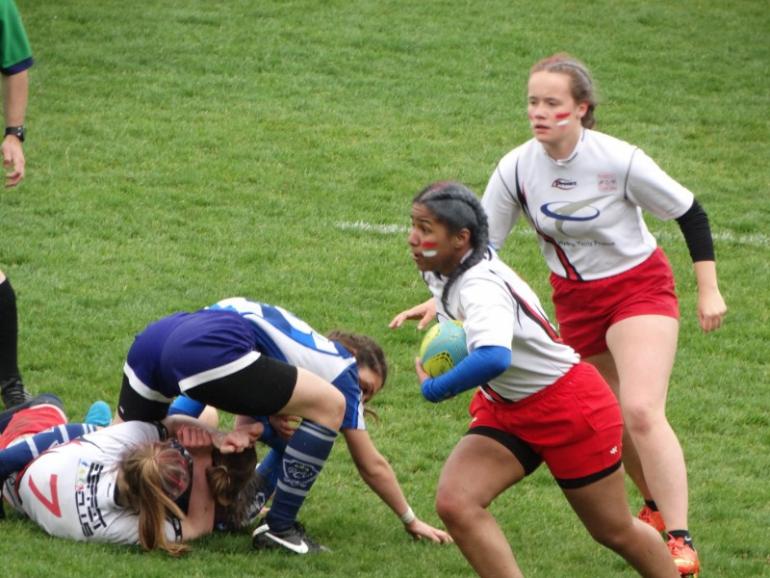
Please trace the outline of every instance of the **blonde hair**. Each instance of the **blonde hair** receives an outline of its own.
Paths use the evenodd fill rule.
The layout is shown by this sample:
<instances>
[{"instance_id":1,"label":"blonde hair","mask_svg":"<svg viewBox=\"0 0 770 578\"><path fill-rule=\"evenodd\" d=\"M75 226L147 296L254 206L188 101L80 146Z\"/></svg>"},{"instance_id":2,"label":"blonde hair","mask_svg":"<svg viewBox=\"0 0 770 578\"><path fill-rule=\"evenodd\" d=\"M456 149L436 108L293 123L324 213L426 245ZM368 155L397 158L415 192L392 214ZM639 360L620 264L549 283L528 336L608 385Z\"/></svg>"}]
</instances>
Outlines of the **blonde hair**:
<instances>
[{"instance_id":1,"label":"blonde hair","mask_svg":"<svg viewBox=\"0 0 770 578\"><path fill-rule=\"evenodd\" d=\"M581 124L586 128L593 128L596 122L594 114L598 102L591 73L584 63L567 53L562 52L550 56L541 60L534 64L530 71L530 75L541 71L564 74L570 78L570 91L573 98L577 103L587 102L588 106L587 111L581 120Z\"/></svg>"},{"instance_id":2,"label":"blonde hair","mask_svg":"<svg viewBox=\"0 0 770 578\"><path fill-rule=\"evenodd\" d=\"M145 550L161 549L175 557L189 550L186 545L168 541L164 529L166 519L169 515L183 520L184 514L174 501L190 483L191 477L189 463L171 441L165 441L136 446L126 451L121 460L117 484L121 502L139 515L139 543Z\"/></svg>"}]
</instances>

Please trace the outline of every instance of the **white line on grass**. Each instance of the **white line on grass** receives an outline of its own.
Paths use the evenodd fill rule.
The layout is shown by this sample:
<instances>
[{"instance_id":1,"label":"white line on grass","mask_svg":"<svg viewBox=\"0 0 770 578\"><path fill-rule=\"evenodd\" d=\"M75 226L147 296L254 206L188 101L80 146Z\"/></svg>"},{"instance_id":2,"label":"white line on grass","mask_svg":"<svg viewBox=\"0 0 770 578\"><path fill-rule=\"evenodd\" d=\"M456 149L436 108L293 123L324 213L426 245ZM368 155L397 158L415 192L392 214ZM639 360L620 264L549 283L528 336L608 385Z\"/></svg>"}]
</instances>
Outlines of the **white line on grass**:
<instances>
[{"instance_id":1,"label":"white line on grass","mask_svg":"<svg viewBox=\"0 0 770 578\"><path fill-rule=\"evenodd\" d=\"M339 222L334 225L338 228L344 230L355 230L385 235L404 234L408 233L408 227L404 225L367 223L363 221L355 221L353 222ZM770 247L770 236L759 234L736 234L730 231L713 232L712 235L715 242L721 242L758 247ZM657 238L669 241L681 239L681 235L659 231L652 234ZM511 234L518 236L532 236L532 230L526 227L516 227Z\"/></svg>"}]
</instances>

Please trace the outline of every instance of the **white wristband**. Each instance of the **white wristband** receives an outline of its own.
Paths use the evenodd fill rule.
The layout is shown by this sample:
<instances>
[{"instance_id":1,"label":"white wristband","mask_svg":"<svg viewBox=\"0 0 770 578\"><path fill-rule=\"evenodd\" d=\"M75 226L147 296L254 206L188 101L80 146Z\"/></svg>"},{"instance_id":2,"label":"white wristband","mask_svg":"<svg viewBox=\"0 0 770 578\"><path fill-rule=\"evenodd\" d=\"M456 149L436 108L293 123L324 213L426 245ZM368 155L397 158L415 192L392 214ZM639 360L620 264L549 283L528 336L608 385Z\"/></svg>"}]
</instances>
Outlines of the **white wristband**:
<instances>
[{"instance_id":1,"label":"white wristband","mask_svg":"<svg viewBox=\"0 0 770 578\"><path fill-rule=\"evenodd\" d=\"M407 509L400 517L400 519L404 525L408 525L412 523L416 518L415 514L409 505Z\"/></svg>"}]
</instances>

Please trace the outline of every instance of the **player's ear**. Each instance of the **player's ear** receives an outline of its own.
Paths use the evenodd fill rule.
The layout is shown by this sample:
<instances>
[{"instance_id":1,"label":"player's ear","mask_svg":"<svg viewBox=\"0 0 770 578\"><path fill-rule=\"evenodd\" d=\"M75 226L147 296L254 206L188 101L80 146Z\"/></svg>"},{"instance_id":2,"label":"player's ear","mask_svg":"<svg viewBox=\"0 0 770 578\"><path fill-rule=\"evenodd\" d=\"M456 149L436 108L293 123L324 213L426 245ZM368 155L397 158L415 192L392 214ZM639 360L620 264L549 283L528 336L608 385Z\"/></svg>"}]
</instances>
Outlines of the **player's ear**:
<instances>
[{"instance_id":1,"label":"player's ear","mask_svg":"<svg viewBox=\"0 0 770 578\"><path fill-rule=\"evenodd\" d=\"M454 235L453 242L453 248L458 249L464 248L470 246L470 242L471 234L469 228L464 228Z\"/></svg>"},{"instance_id":2,"label":"player's ear","mask_svg":"<svg viewBox=\"0 0 770 578\"><path fill-rule=\"evenodd\" d=\"M585 101L584 101L580 103L579 102L577 109L577 114L578 118L582 120L582 119L587 113L589 105L589 103Z\"/></svg>"}]
</instances>

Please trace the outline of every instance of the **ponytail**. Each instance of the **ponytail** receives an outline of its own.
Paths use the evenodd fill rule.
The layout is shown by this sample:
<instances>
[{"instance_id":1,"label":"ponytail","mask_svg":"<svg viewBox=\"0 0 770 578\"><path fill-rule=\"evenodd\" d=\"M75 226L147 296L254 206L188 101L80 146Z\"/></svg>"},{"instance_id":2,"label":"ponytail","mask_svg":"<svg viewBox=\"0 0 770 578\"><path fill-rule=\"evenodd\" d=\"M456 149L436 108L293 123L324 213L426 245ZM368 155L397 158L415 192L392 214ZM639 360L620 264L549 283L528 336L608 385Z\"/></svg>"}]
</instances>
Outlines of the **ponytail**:
<instances>
[{"instance_id":1,"label":"ponytail","mask_svg":"<svg viewBox=\"0 0 770 578\"><path fill-rule=\"evenodd\" d=\"M256 475L257 457L256 450L252 447L238 453L223 454L215 448L212 455L212 465L206 468L206 476L209 487L215 502L222 514L225 527L236 529L246 526L249 522L249 511L254 501L257 489L253 482Z\"/></svg>"},{"instance_id":2,"label":"ponytail","mask_svg":"<svg viewBox=\"0 0 770 578\"><path fill-rule=\"evenodd\" d=\"M185 516L171 496L177 497L177 490L188 487L191 479L189 464L176 448L167 441L133 447L125 453L120 463L118 481L118 491L122 504L138 514L139 518L138 536L140 545L146 550L161 549L175 557L189 550L185 544L169 542L165 533L165 521L170 516L181 519Z\"/></svg>"}]
</instances>

